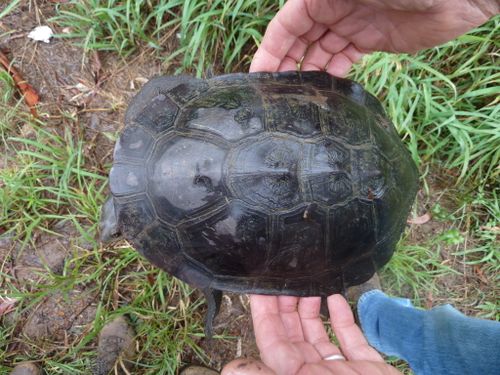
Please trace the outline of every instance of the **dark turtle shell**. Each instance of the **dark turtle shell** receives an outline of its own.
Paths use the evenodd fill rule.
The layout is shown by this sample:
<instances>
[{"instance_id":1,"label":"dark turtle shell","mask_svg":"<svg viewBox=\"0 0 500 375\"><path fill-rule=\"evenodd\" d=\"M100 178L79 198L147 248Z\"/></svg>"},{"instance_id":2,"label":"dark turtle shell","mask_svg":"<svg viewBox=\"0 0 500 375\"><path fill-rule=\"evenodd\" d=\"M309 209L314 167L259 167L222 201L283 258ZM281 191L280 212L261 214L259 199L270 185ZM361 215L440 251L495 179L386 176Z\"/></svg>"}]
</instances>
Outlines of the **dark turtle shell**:
<instances>
[{"instance_id":1,"label":"dark turtle shell","mask_svg":"<svg viewBox=\"0 0 500 375\"><path fill-rule=\"evenodd\" d=\"M107 216L116 214L117 228L132 245L155 265L196 287L239 292L304 296L329 295L366 281L389 260L402 233L417 187L417 169L377 99L352 80L334 78L324 72L286 72L276 73L231 74L204 80L183 76L153 78L133 100L126 115L126 125L116 145L110 179L112 198Z\"/></svg>"}]
</instances>

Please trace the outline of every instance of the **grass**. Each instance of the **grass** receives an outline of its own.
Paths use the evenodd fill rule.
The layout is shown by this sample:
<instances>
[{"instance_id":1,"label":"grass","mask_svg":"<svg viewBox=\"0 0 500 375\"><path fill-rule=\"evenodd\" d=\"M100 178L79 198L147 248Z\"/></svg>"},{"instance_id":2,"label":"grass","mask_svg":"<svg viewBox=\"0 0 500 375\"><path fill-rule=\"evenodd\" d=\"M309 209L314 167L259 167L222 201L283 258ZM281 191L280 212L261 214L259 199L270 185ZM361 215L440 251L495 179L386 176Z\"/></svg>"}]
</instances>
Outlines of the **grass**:
<instances>
[{"instance_id":1,"label":"grass","mask_svg":"<svg viewBox=\"0 0 500 375\"><path fill-rule=\"evenodd\" d=\"M103 182L106 178L94 172L85 169L83 155L83 140L75 141L67 127L63 131L63 135L59 135L56 131L44 129L40 124L34 123L28 126L34 135L34 139L23 137L9 137L9 150L17 155L8 168L3 168L0 174L3 183L3 187L0 194L0 200L2 208L2 226L5 235L13 234L26 240L31 239L34 229L50 230L51 225L55 222L62 220L71 220L81 228L85 225L90 225L89 230L94 231L99 214ZM89 234L84 235L91 238Z\"/></svg>"},{"instance_id":2,"label":"grass","mask_svg":"<svg viewBox=\"0 0 500 375\"><path fill-rule=\"evenodd\" d=\"M203 301L198 292L154 268L123 242L104 248L95 240L100 207L106 195L106 173L86 150L87 142L79 124L85 119L78 114L57 123L50 118L37 121L31 119L22 101L18 98L9 75L0 70L0 150L5 164L0 171L0 234L2 238L10 237L26 249L36 247L38 237L58 238L57 225L63 222L71 223L77 233L72 244L73 256L68 259L59 273L45 268L39 282L20 284L8 271L9 261L0 262L0 295L19 299L15 312L22 316L45 298L59 291L64 294L76 288L84 288L95 294L95 320L69 342L50 342L42 346L20 337L16 327L0 326L0 372L7 371L13 363L28 359L41 360L46 372L52 374L86 374L95 356L95 340L103 325L117 315L126 315L137 332L136 373L153 374L175 374L185 359L183 352L190 350L201 363L209 360L199 346L203 330L202 317ZM500 169L499 42L494 38L500 31L500 17L456 40L413 56L378 53L367 57L353 69L351 76L380 98L421 170L423 188L413 214L432 213L432 231L426 234L421 227L413 226L399 243L397 252L382 272L382 283L391 293L411 298L419 307L432 303L451 302L470 315L500 320L498 299L495 293L499 284ZM240 0L214 1L85 0L54 5L55 15L50 22L59 29L71 28L61 35L82 46L86 53L95 50L121 55L126 62L146 51L152 63L160 63L171 72L184 70L201 76L210 67L219 72L245 71L267 24L282 2ZM0 12L0 18L14 14L20 1L14 1ZM22 339L28 350L14 350L12 344Z\"/></svg>"},{"instance_id":3,"label":"grass","mask_svg":"<svg viewBox=\"0 0 500 375\"><path fill-rule=\"evenodd\" d=\"M72 32L62 35L68 38L78 38L85 50L115 51L126 56L146 46L156 50L158 55L167 64L179 56L181 60L179 70L194 72L199 76L203 75L207 70L215 67L219 70L228 72L237 67L241 69L250 62L255 46L261 40L263 31L277 9L285 1L229 0L207 0L167 1L128 0L118 4L110 0L74 1L61 5L57 16L51 20L57 24L71 28ZM177 51L164 51L162 46L174 33L178 46Z\"/></svg>"},{"instance_id":4,"label":"grass","mask_svg":"<svg viewBox=\"0 0 500 375\"><path fill-rule=\"evenodd\" d=\"M356 67L352 76L370 91L383 100L389 114L400 132L406 140L415 160L422 164L436 164L456 175L455 182L471 184L475 187L497 181L500 173L500 105L500 68L498 64L500 45L494 38L500 31L500 17L481 27L443 46L419 53L415 56L377 53L367 57Z\"/></svg>"}]
</instances>

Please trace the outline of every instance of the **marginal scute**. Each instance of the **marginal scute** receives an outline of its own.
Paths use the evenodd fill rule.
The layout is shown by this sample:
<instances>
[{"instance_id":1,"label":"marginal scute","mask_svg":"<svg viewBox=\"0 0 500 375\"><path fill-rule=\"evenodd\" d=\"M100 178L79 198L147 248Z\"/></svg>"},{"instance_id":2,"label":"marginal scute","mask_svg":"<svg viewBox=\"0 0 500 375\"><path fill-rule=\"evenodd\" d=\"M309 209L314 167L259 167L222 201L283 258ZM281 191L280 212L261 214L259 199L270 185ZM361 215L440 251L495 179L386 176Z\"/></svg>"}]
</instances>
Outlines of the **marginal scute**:
<instances>
[{"instance_id":1,"label":"marginal scute","mask_svg":"<svg viewBox=\"0 0 500 375\"><path fill-rule=\"evenodd\" d=\"M154 133L161 133L173 127L175 119L177 115L178 109L177 105L167 96L161 93L152 98L150 102L135 119L136 122Z\"/></svg>"},{"instance_id":2,"label":"marginal scute","mask_svg":"<svg viewBox=\"0 0 500 375\"><path fill-rule=\"evenodd\" d=\"M133 238L138 234L155 219L155 214L152 206L146 195L135 197L133 200L125 201L115 201L116 213L120 231L124 234L127 239Z\"/></svg>"},{"instance_id":3,"label":"marginal scute","mask_svg":"<svg viewBox=\"0 0 500 375\"><path fill-rule=\"evenodd\" d=\"M377 199L374 201L375 205L375 212L377 223L376 232L378 242L379 241L392 232L393 228L400 222L405 221L407 213L401 196L401 192L396 187L392 187L385 192L383 199ZM404 217L401 217L403 213Z\"/></svg>"},{"instance_id":4,"label":"marginal scute","mask_svg":"<svg viewBox=\"0 0 500 375\"><path fill-rule=\"evenodd\" d=\"M141 127L137 126L126 126L118 140L115 146L113 158L115 162L129 159L146 160L151 150L151 146L153 143L153 137Z\"/></svg>"},{"instance_id":5,"label":"marginal scute","mask_svg":"<svg viewBox=\"0 0 500 375\"><path fill-rule=\"evenodd\" d=\"M367 281L372 277L377 270L376 264L370 255L369 256L361 257L355 261L348 264L348 266L344 268L343 274L343 280L344 288L348 288L352 286L358 285Z\"/></svg>"},{"instance_id":6,"label":"marginal scute","mask_svg":"<svg viewBox=\"0 0 500 375\"><path fill-rule=\"evenodd\" d=\"M115 164L111 169L109 179L111 193L117 196L135 194L145 191L146 184L145 171L142 165Z\"/></svg>"},{"instance_id":7,"label":"marginal scute","mask_svg":"<svg viewBox=\"0 0 500 375\"><path fill-rule=\"evenodd\" d=\"M184 261L179 242L175 230L169 228L157 221L153 221L141 232L131 240L137 250L145 257L158 267L162 268L175 275L177 275L179 265Z\"/></svg>"},{"instance_id":8,"label":"marginal scute","mask_svg":"<svg viewBox=\"0 0 500 375\"><path fill-rule=\"evenodd\" d=\"M353 81L345 79L337 79L333 81L332 89L347 97L358 104L364 106L365 102L366 93L361 85Z\"/></svg>"}]
</instances>

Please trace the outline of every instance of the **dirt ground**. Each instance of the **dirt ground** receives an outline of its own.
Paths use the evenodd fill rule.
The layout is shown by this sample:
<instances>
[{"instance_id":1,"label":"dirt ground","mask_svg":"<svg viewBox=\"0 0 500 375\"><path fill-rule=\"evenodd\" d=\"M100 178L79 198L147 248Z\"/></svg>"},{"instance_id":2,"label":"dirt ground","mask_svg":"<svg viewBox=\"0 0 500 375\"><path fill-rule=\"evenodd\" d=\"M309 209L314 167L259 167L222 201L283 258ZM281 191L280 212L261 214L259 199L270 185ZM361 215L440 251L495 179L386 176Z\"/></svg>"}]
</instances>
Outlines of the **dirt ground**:
<instances>
[{"instance_id":1,"label":"dirt ground","mask_svg":"<svg viewBox=\"0 0 500 375\"><path fill-rule=\"evenodd\" d=\"M85 155L94 163L94 167L106 175L105 164L109 163L114 145L109 136L116 133L123 125L124 111L129 100L151 76L170 73L151 58L147 50L125 61L114 55L102 53L85 55L82 49L73 45L67 40L53 39L50 44L36 43L26 38L26 33L52 15L53 5L48 4L37 11L20 8L0 22L0 30L14 32L0 40L0 48L13 61L25 78L42 95L39 110L42 119L50 127L59 128L67 125L64 119L67 114L77 119L75 131L83 131L88 142ZM12 345L12 350L19 350L23 344L23 337L47 340L62 340L70 343L92 324L95 314L97 296L83 288L70 291L64 299L61 292L39 298L23 316L8 314L2 323L15 326L16 339ZM65 261L86 248L84 243L77 243L72 239L76 229L66 225L52 228L63 236L52 236L40 233L35 234L35 246L22 249L13 241L5 238L0 241L0 260L3 273L10 275L19 288L36 282L39 275L48 269L56 274L61 272ZM216 369L237 356L257 356L249 312L248 297L231 294L224 296L222 309L215 322L215 333L223 331L234 339L228 340L207 340L201 339L199 343L210 359L209 365ZM464 313L474 313L474 309L465 303L469 291L484 287L489 280L472 267L464 267L458 260L450 257L460 271L457 275L440 280L442 293L435 295L427 295L425 305L431 307L443 302L453 302L448 291L453 289L452 298L461 298L460 307ZM432 220L422 225L412 226L410 242L418 243L443 231L447 223ZM426 197L422 197L418 214L423 214L433 203ZM188 351L182 355L186 362L200 363L196 354ZM450 248L442 247L443 259L449 259ZM436 181L436 189L442 181ZM45 353L51 349L44 347Z\"/></svg>"}]
</instances>

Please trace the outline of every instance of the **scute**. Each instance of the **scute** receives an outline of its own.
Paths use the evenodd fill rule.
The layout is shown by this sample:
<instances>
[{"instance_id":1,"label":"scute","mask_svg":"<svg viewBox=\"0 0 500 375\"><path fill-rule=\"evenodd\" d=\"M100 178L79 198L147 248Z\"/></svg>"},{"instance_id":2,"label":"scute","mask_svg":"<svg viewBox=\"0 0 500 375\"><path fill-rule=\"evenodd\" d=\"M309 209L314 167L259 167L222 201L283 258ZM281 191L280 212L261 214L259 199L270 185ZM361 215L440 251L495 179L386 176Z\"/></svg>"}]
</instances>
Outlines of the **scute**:
<instances>
[{"instance_id":1,"label":"scute","mask_svg":"<svg viewBox=\"0 0 500 375\"><path fill-rule=\"evenodd\" d=\"M400 222L406 219L407 214L406 210L402 211L405 213L400 213L401 208L406 208L400 192L396 187L392 187L385 192L384 199L378 199L374 201L375 205L375 211L377 223L376 228L377 241L381 241L384 237L393 232L393 228Z\"/></svg>"},{"instance_id":2,"label":"scute","mask_svg":"<svg viewBox=\"0 0 500 375\"><path fill-rule=\"evenodd\" d=\"M171 89L166 92L169 97L178 105L183 106L192 99L200 95L200 94L208 89L208 85L205 81L201 80L192 80L178 85Z\"/></svg>"},{"instance_id":3,"label":"scute","mask_svg":"<svg viewBox=\"0 0 500 375\"><path fill-rule=\"evenodd\" d=\"M345 264L346 260L356 258L373 250L376 244L376 239L374 231L374 221L373 204L354 199L348 203L334 206L329 209L329 246L331 250L329 256L328 264Z\"/></svg>"},{"instance_id":4,"label":"scute","mask_svg":"<svg viewBox=\"0 0 500 375\"><path fill-rule=\"evenodd\" d=\"M151 203L145 195L135 197L131 200L115 200L115 208L117 219L121 233L125 235L126 238L133 238L143 230L148 225L155 220L155 214Z\"/></svg>"},{"instance_id":5,"label":"scute","mask_svg":"<svg viewBox=\"0 0 500 375\"><path fill-rule=\"evenodd\" d=\"M233 201L222 209L202 220L184 224L180 228L183 237L184 251L189 257L205 267L210 272L215 275L222 275L240 277L248 277L259 276L265 267L269 239L268 232L268 216L251 209L239 201Z\"/></svg>"},{"instance_id":6,"label":"scute","mask_svg":"<svg viewBox=\"0 0 500 375\"><path fill-rule=\"evenodd\" d=\"M238 140L246 136L258 133L264 129L263 115L262 110L262 101L253 88L249 88L242 91L240 87L234 86L208 90L184 108L182 115L179 121L184 126L189 129L207 130L229 141Z\"/></svg>"},{"instance_id":7,"label":"scute","mask_svg":"<svg viewBox=\"0 0 500 375\"><path fill-rule=\"evenodd\" d=\"M149 166L148 181L148 190L159 217L168 222L185 217L195 211L217 203L224 195L225 191L222 180L222 165L226 152L216 145L205 140L181 136L165 137L158 145Z\"/></svg>"},{"instance_id":8,"label":"scute","mask_svg":"<svg viewBox=\"0 0 500 375\"><path fill-rule=\"evenodd\" d=\"M145 191L146 185L145 171L143 165L119 164L114 164L111 170L109 178L110 189L113 195L118 196L136 194Z\"/></svg>"},{"instance_id":9,"label":"scute","mask_svg":"<svg viewBox=\"0 0 500 375\"><path fill-rule=\"evenodd\" d=\"M267 109L266 114L266 123L270 129L282 132L289 133L300 136L313 136L321 134L321 127L318 118L318 105L305 98L306 94L301 95L297 94L285 96L276 94L277 95L267 97L265 103Z\"/></svg>"},{"instance_id":10,"label":"scute","mask_svg":"<svg viewBox=\"0 0 500 375\"><path fill-rule=\"evenodd\" d=\"M173 274L179 273L179 265L185 261L181 251L181 247L177 238L177 234L174 230L155 220L150 223L136 236L131 238L131 242L138 251L158 267L164 269Z\"/></svg>"},{"instance_id":11,"label":"scute","mask_svg":"<svg viewBox=\"0 0 500 375\"><path fill-rule=\"evenodd\" d=\"M343 79L335 79L333 85L333 89L349 99L354 101L358 104L362 106L366 105L366 98L368 94L366 92L361 85L355 82L349 80Z\"/></svg>"},{"instance_id":12,"label":"scute","mask_svg":"<svg viewBox=\"0 0 500 375\"><path fill-rule=\"evenodd\" d=\"M399 137L392 124L388 123L387 117L379 116L375 116L371 125L371 134L373 135L376 146L382 155L389 160L392 160L406 154L407 153L404 146L400 145Z\"/></svg>"},{"instance_id":13,"label":"scute","mask_svg":"<svg viewBox=\"0 0 500 375\"><path fill-rule=\"evenodd\" d=\"M356 259L354 262L350 263L344 268L343 273L343 283L344 288L348 288L352 286L358 285L370 279L379 267L371 256L360 258Z\"/></svg>"},{"instance_id":14,"label":"scute","mask_svg":"<svg viewBox=\"0 0 500 375\"><path fill-rule=\"evenodd\" d=\"M389 164L387 160L383 157L375 147L371 147L367 149L363 149L353 150L353 164L356 170L357 176L359 194L359 198L368 200L381 199L387 190L395 186L395 181L393 177L393 171L394 167Z\"/></svg>"},{"instance_id":15,"label":"scute","mask_svg":"<svg viewBox=\"0 0 500 375\"><path fill-rule=\"evenodd\" d=\"M370 135L369 116L365 108L350 100L342 96L329 96L326 106L320 107L319 116L326 133L342 139L353 145L365 144L371 142Z\"/></svg>"},{"instance_id":16,"label":"scute","mask_svg":"<svg viewBox=\"0 0 500 375\"><path fill-rule=\"evenodd\" d=\"M173 127L178 111L177 105L166 95L160 92L158 95L152 98L150 102L135 119L135 122L154 133L161 133Z\"/></svg>"},{"instance_id":17,"label":"scute","mask_svg":"<svg viewBox=\"0 0 500 375\"><path fill-rule=\"evenodd\" d=\"M306 275L316 274L325 271L327 258L326 235L327 214L321 207L314 205L305 205L293 211L279 215L273 237L271 253L268 260L268 271L277 276L284 277L298 277Z\"/></svg>"},{"instance_id":18,"label":"scute","mask_svg":"<svg viewBox=\"0 0 500 375\"><path fill-rule=\"evenodd\" d=\"M236 197L251 205L263 206L271 210L291 208L300 202L302 198L302 193L299 182L298 170L301 156L303 151L300 143L293 140L287 140L277 137L267 137L263 139L245 143L241 148L235 148L232 160L228 167L229 184Z\"/></svg>"},{"instance_id":19,"label":"scute","mask_svg":"<svg viewBox=\"0 0 500 375\"><path fill-rule=\"evenodd\" d=\"M123 161L129 159L134 159L142 161L146 160L151 150L151 146L153 143L153 137L146 130L139 126L132 125L125 127L115 146L113 158L115 162Z\"/></svg>"},{"instance_id":20,"label":"scute","mask_svg":"<svg viewBox=\"0 0 500 375\"><path fill-rule=\"evenodd\" d=\"M350 162L350 151L340 143L327 138L310 146L308 162L301 172L310 191L312 199L316 202L330 205L340 203L349 199L353 193Z\"/></svg>"}]
</instances>

